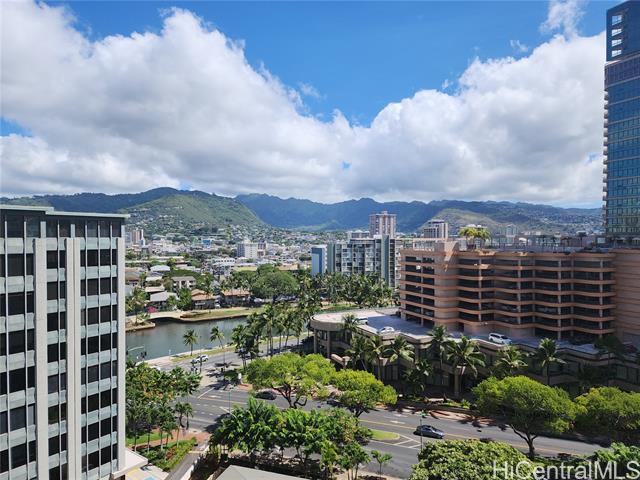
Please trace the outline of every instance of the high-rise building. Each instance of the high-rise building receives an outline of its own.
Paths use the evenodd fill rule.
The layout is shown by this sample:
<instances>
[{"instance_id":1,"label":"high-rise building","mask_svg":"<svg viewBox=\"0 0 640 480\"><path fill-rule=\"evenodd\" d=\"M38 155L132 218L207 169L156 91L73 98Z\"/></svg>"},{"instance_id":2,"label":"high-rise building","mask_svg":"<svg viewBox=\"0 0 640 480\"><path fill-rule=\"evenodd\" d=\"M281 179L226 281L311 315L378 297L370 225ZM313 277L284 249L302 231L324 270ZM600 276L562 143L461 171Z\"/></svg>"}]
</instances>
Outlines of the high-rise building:
<instances>
[{"instance_id":1,"label":"high-rise building","mask_svg":"<svg viewBox=\"0 0 640 480\"><path fill-rule=\"evenodd\" d=\"M449 235L449 225L445 220L439 219L434 218L425 223L422 229L422 237L430 239L439 239L446 240Z\"/></svg>"},{"instance_id":2,"label":"high-rise building","mask_svg":"<svg viewBox=\"0 0 640 480\"><path fill-rule=\"evenodd\" d=\"M245 240L236 244L237 257L251 259L255 259L259 258L259 252L258 243L252 242Z\"/></svg>"},{"instance_id":3,"label":"high-rise building","mask_svg":"<svg viewBox=\"0 0 640 480\"><path fill-rule=\"evenodd\" d=\"M365 275L376 274L390 287L395 288L398 274L396 259L396 239L386 235L378 235L370 238L353 238L347 241L328 244L327 249L326 272L331 273L340 273L344 275Z\"/></svg>"},{"instance_id":4,"label":"high-rise building","mask_svg":"<svg viewBox=\"0 0 640 480\"><path fill-rule=\"evenodd\" d=\"M123 215L99 215L58 212L49 207L0 206L0 383L0 479L34 479L45 480L122 478L127 470L137 462L146 463L141 457L125 449L125 363L124 260Z\"/></svg>"},{"instance_id":5,"label":"high-rise building","mask_svg":"<svg viewBox=\"0 0 640 480\"><path fill-rule=\"evenodd\" d=\"M313 276L326 273L327 267L327 245L318 245L311 248L311 273Z\"/></svg>"},{"instance_id":6,"label":"high-rise building","mask_svg":"<svg viewBox=\"0 0 640 480\"><path fill-rule=\"evenodd\" d=\"M388 235L393 238L396 234L396 214L389 214L386 210L381 213L369 214L369 236L380 235Z\"/></svg>"},{"instance_id":7,"label":"high-rise building","mask_svg":"<svg viewBox=\"0 0 640 480\"><path fill-rule=\"evenodd\" d=\"M604 153L605 160L604 175L604 212L606 233L610 238L636 242L640 234L640 134L640 45L640 1L627 1L607 11L607 23L605 76Z\"/></svg>"}]
</instances>

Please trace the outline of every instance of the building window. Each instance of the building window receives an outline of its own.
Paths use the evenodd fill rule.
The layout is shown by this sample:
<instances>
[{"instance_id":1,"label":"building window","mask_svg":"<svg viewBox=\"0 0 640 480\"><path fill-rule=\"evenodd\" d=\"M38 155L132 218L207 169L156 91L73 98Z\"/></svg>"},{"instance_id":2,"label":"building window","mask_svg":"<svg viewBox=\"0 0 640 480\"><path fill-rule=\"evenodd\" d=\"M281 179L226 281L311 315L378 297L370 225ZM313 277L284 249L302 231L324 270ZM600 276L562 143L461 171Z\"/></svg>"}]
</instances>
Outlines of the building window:
<instances>
[{"instance_id":1,"label":"building window","mask_svg":"<svg viewBox=\"0 0 640 480\"><path fill-rule=\"evenodd\" d=\"M27 462L27 447L26 443L21 445L18 445L11 448L11 469L18 468L24 466Z\"/></svg>"},{"instance_id":2,"label":"building window","mask_svg":"<svg viewBox=\"0 0 640 480\"><path fill-rule=\"evenodd\" d=\"M9 354L20 353L25 352L26 345L25 342L25 335L24 331L9 332Z\"/></svg>"},{"instance_id":3,"label":"building window","mask_svg":"<svg viewBox=\"0 0 640 480\"><path fill-rule=\"evenodd\" d=\"M21 254L9 254L7 257L7 272L9 277L14 276L23 276L25 273L24 256Z\"/></svg>"},{"instance_id":4,"label":"building window","mask_svg":"<svg viewBox=\"0 0 640 480\"><path fill-rule=\"evenodd\" d=\"M619 45L622 44L622 39L613 39L611 42L611 46L614 47Z\"/></svg>"},{"instance_id":5,"label":"building window","mask_svg":"<svg viewBox=\"0 0 640 480\"><path fill-rule=\"evenodd\" d=\"M613 57L619 56L622 52L622 50L618 49L614 50L612 50L611 55Z\"/></svg>"},{"instance_id":6,"label":"building window","mask_svg":"<svg viewBox=\"0 0 640 480\"><path fill-rule=\"evenodd\" d=\"M57 393L59 390L59 379L57 374L52 375L48 376L48 393Z\"/></svg>"},{"instance_id":7,"label":"building window","mask_svg":"<svg viewBox=\"0 0 640 480\"><path fill-rule=\"evenodd\" d=\"M24 218L21 216L8 215L6 218L6 236L9 238L24 238Z\"/></svg>"},{"instance_id":8,"label":"building window","mask_svg":"<svg viewBox=\"0 0 640 480\"><path fill-rule=\"evenodd\" d=\"M9 373L9 392L11 393L20 391L25 390L26 386L26 380L25 373L24 369L20 368L21 369L11 370Z\"/></svg>"},{"instance_id":9,"label":"building window","mask_svg":"<svg viewBox=\"0 0 640 480\"><path fill-rule=\"evenodd\" d=\"M11 409L9 417L10 423L10 430L12 431L26 427L26 408L24 406Z\"/></svg>"},{"instance_id":10,"label":"building window","mask_svg":"<svg viewBox=\"0 0 640 480\"><path fill-rule=\"evenodd\" d=\"M611 25L613 26L621 23L623 18L621 14L616 14L618 15L612 15L611 20Z\"/></svg>"}]
</instances>

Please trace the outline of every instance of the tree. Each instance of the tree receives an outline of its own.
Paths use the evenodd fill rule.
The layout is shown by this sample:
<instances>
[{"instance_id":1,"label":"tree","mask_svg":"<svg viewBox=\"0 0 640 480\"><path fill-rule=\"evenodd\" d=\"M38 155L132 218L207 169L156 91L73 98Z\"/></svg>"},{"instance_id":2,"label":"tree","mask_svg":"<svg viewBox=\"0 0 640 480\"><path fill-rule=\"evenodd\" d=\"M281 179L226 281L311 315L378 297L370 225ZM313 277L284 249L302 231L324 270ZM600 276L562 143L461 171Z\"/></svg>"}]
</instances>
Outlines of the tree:
<instances>
[{"instance_id":1,"label":"tree","mask_svg":"<svg viewBox=\"0 0 640 480\"><path fill-rule=\"evenodd\" d=\"M376 335L376 336L368 338L366 345L367 352L366 355L369 361L377 363L377 377L380 381L382 378L382 362L385 351L385 346L381 338Z\"/></svg>"},{"instance_id":2,"label":"tree","mask_svg":"<svg viewBox=\"0 0 640 480\"><path fill-rule=\"evenodd\" d=\"M451 342L448 346L447 359L451 364L454 371L455 383L455 396L460 396L462 380L465 374L469 372L475 377L477 376L479 367L485 367L485 356L480 351L475 341L471 340L463 336L456 342Z\"/></svg>"},{"instance_id":3,"label":"tree","mask_svg":"<svg viewBox=\"0 0 640 480\"><path fill-rule=\"evenodd\" d=\"M198 334L192 329L188 329L183 335L183 342L185 346L189 346L190 348L190 354L192 357L193 353L193 347L198 341Z\"/></svg>"},{"instance_id":4,"label":"tree","mask_svg":"<svg viewBox=\"0 0 640 480\"><path fill-rule=\"evenodd\" d=\"M176 309L178 305L178 298L174 295L170 294L165 302L166 308L168 311L172 311Z\"/></svg>"},{"instance_id":5,"label":"tree","mask_svg":"<svg viewBox=\"0 0 640 480\"><path fill-rule=\"evenodd\" d=\"M178 418L178 426L181 428L189 428L189 417L193 417L193 408L191 404L186 402L177 402L174 406L174 411ZM186 418L186 426L183 425L183 418ZM179 440L179 428L178 430L176 442Z\"/></svg>"},{"instance_id":6,"label":"tree","mask_svg":"<svg viewBox=\"0 0 640 480\"><path fill-rule=\"evenodd\" d=\"M407 342L403 337L397 336L393 339L391 344L386 346L384 349L384 356L388 359L391 364L396 363L398 360L403 359L407 361L412 361L414 354L414 347Z\"/></svg>"},{"instance_id":7,"label":"tree","mask_svg":"<svg viewBox=\"0 0 640 480\"><path fill-rule=\"evenodd\" d=\"M231 338L232 342L235 346L235 351L240 357L243 363L243 368L246 368L246 363L247 357L256 357L258 352L259 339L250 326L241 324L235 327L232 331Z\"/></svg>"},{"instance_id":8,"label":"tree","mask_svg":"<svg viewBox=\"0 0 640 480\"><path fill-rule=\"evenodd\" d=\"M431 338L428 345L427 352L430 358L437 362L437 370L442 376L443 368L443 364L446 358L446 355L450 345L453 341L450 337L445 326L443 325L438 325L432 329L429 335Z\"/></svg>"},{"instance_id":9,"label":"tree","mask_svg":"<svg viewBox=\"0 0 640 480\"><path fill-rule=\"evenodd\" d=\"M474 227L468 226L466 227L462 227L459 231L459 236L467 239L467 246L470 246L469 239L474 242L470 245L474 245L476 240L480 240L480 246L484 245L484 242L491 238L489 231L485 228L479 227Z\"/></svg>"},{"instance_id":10,"label":"tree","mask_svg":"<svg viewBox=\"0 0 640 480\"><path fill-rule=\"evenodd\" d=\"M497 476L494 467L523 465L522 475L517 478L534 480L534 474L526 475L527 471L532 473L534 465L530 463L524 455L509 445L492 441L486 442L479 440L450 440L438 442L429 442L425 444L418 456L419 460L418 464L413 466L413 472L408 480L496 480Z\"/></svg>"},{"instance_id":11,"label":"tree","mask_svg":"<svg viewBox=\"0 0 640 480\"><path fill-rule=\"evenodd\" d=\"M226 353L223 342L225 338L223 333L218 326L212 326L210 333L210 338L209 338L211 342L218 342L223 352L223 363L226 368Z\"/></svg>"},{"instance_id":12,"label":"tree","mask_svg":"<svg viewBox=\"0 0 640 480\"><path fill-rule=\"evenodd\" d=\"M373 410L378 403L391 405L395 404L397 400L397 396L395 390L390 386L386 386L380 381L375 378L371 373L347 369L343 369L335 374L332 383L340 392L339 397L340 403L358 418L361 414Z\"/></svg>"},{"instance_id":13,"label":"tree","mask_svg":"<svg viewBox=\"0 0 640 480\"><path fill-rule=\"evenodd\" d=\"M509 345L501 348L498 352L497 358L493 370L495 375L500 378L507 376L512 376L517 374L521 371L526 368L527 364L525 360L525 355L521 350L514 346Z\"/></svg>"},{"instance_id":14,"label":"tree","mask_svg":"<svg viewBox=\"0 0 640 480\"><path fill-rule=\"evenodd\" d=\"M346 314L342 316L342 326L343 334L351 334L356 331L357 328L360 324L360 320L353 314ZM347 337L346 341L350 340Z\"/></svg>"},{"instance_id":15,"label":"tree","mask_svg":"<svg viewBox=\"0 0 640 480\"><path fill-rule=\"evenodd\" d=\"M576 416L576 407L564 390L547 386L525 376L515 376L500 380L494 377L485 380L475 387L473 392L477 400L478 409L482 415L501 415L516 434L526 442L529 448L529 458L533 460L535 456L534 440L540 435L548 433L559 434L564 432L570 428Z\"/></svg>"},{"instance_id":16,"label":"tree","mask_svg":"<svg viewBox=\"0 0 640 480\"><path fill-rule=\"evenodd\" d=\"M606 371L607 385L609 386L615 377L615 368L612 368L615 360L624 360L625 349L624 345L618 338L613 335L607 335L596 340L594 344L598 351L598 357L600 358L606 355L607 363Z\"/></svg>"},{"instance_id":17,"label":"tree","mask_svg":"<svg viewBox=\"0 0 640 480\"><path fill-rule=\"evenodd\" d=\"M640 446L631 446L620 443L613 443L610 449L605 449L597 450L591 458L594 462L601 464L602 466L600 471L604 472L607 465L617 465L617 478L634 478L632 474L637 478L640 467Z\"/></svg>"},{"instance_id":18,"label":"tree","mask_svg":"<svg viewBox=\"0 0 640 480\"><path fill-rule=\"evenodd\" d=\"M586 393L576 398L576 403L579 407L576 424L577 429L589 435L604 435L610 439L632 443L640 441L640 393L626 392L614 387L600 387L591 389Z\"/></svg>"},{"instance_id":19,"label":"tree","mask_svg":"<svg viewBox=\"0 0 640 480\"><path fill-rule=\"evenodd\" d=\"M368 371L367 365L368 357L368 341L365 337L358 335L359 336L352 337L351 346L346 352L346 356L349 356L348 366L353 367L359 363L364 370Z\"/></svg>"},{"instance_id":20,"label":"tree","mask_svg":"<svg viewBox=\"0 0 640 480\"><path fill-rule=\"evenodd\" d=\"M192 306L192 294L190 289L186 288L181 288L178 293L177 306L182 310L190 310Z\"/></svg>"},{"instance_id":21,"label":"tree","mask_svg":"<svg viewBox=\"0 0 640 480\"><path fill-rule=\"evenodd\" d=\"M434 369L433 365L427 359L421 359L415 363L414 367L405 372L405 379L409 386L413 394L420 394L420 396L424 397L426 384L429 378L433 375Z\"/></svg>"},{"instance_id":22,"label":"tree","mask_svg":"<svg viewBox=\"0 0 640 480\"><path fill-rule=\"evenodd\" d=\"M295 294L298 286L296 280L291 273L283 271L270 271L263 274L259 273L257 279L251 288L251 293L256 297L266 299L271 299L271 303L275 303L278 297L283 296L290 296Z\"/></svg>"},{"instance_id":23,"label":"tree","mask_svg":"<svg viewBox=\"0 0 640 480\"><path fill-rule=\"evenodd\" d=\"M382 476L383 472L383 467L386 463L390 462L393 457L390 453L383 453L376 450L372 450L371 455L375 461L379 464L379 475Z\"/></svg>"},{"instance_id":24,"label":"tree","mask_svg":"<svg viewBox=\"0 0 640 480\"><path fill-rule=\"evenodd\" d=\"M225 417L221 424L215 431L211 438L217 444L227 445L231 449L236 448L251 455L251 462L255 464L255 456L258 451L270 451L277 443L282 416L278 408L263 401L249 397L246 408L234 406L229 416Z\"/></svg>"},{"instance_id":25,"label":"tree","mask_svg":"<svg viewBox=\"0 0 640 480\"><path fill-rule=\"evenodd\" d=\"M370 457L366 451L357 443L349 443L341 450L341 454L338 461L341 467L347 470L347 480L353 480L357 479L359 466L370 461Z\"/></svg>"},{"instance_id":26,"label":"tree","mask_svg":"<svg viewBox=\"0 0 640 480\"><path fill-rule=\"evenodd\" d=\"M145 306L147 300L147 296L145 290L140 287L134 287L130 295L126 297L125 302L125 308L127 313L136 314L143 310Z\"/></svg>"},{"instance_id":27,"label":"tree","mask_svg":"<svg viewBox=\"0 0 640 480\"><path fill-rule=\"evenodd\" d=\"M335 369L329 360L317 354L302 356L292 353L283 353L268 359L260 358L253 361L246 369L247 379L255 389L269 388L278 392L287 402L290 408L295 408L306 405L309 396L323 396L327 394L326 387L335 374Z\"/></svg>"},{"instance_id":28,"label":"tree","mask_svg":"<svg viewBox=\"0 0 640 480\"><path fill-rule=\"evenodd\" d=\"M546 384L550 386L550 367L553 365L559 365L567 363L558 355L557 345L555 341L549 338L543 338L540 342L539 346L533 356L534 363L540 367L546 378Z\"/></svg>"}]
</instances>

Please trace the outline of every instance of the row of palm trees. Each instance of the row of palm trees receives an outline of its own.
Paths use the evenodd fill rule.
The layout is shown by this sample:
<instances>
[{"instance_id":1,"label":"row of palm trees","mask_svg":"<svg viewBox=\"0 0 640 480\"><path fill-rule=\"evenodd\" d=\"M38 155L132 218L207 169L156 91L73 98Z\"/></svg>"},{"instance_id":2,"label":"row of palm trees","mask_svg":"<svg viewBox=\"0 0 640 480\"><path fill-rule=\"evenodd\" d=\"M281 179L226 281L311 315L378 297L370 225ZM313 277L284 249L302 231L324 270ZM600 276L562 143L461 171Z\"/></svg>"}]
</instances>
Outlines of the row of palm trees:
<instances>
[{"instance_id":1,"label":"row of palm trees","mask_svg":"<svg viewBox=\"0 0 640 480\"><path fill-rule=\"evenodd\" d=\"M406 371L404 378L413 391L423 395L427 379L444 374L444 364L449 365L454 375L454 389L456 397L460 394L462 381L467 374L477 378L480 368L486 367L486 357L479 349L477 343L465 336L455 339L450 336L445 326L434 327L430 334L431 339L426 351L426 358L416 358L413 346L400 336L396 336L390 344L385 344L380 336L353 335L360 321L353 315L344 315L343 320L343 331L350 339L351 347L346 351L349 366L369 370L369 366L376 365L378 378L382 379L383 364L386 360L389 365L397 364L402 359L413 363L412 368ZM497 358L491 369L491 374L501 377L519 374L528 368L540 368L549 384L551 367L566 363L558 354L556 342L551 339L542 339L536 351L528 354L514 346L506 346L499 350Z\"/></svg>"}]
</instances>

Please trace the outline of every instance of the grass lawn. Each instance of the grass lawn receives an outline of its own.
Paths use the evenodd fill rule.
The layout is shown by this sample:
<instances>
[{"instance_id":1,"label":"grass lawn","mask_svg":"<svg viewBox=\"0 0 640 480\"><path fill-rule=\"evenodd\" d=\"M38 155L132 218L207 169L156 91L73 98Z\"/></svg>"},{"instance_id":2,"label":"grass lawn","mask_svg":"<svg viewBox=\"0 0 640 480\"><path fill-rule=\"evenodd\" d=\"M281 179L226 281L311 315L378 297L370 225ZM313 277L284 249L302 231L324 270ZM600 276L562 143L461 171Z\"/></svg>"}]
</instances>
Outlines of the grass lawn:
<instances>
[{"instance_id":1,"label":"grass lawn","mask_svg":"<svg viewBox=\"0 0 640 480\"><path fill-rule=\"evenodd\" d=\"M151 447L148 452L144 449L139 449L138 453L146 457L149 461L151 463L165 471L171 471L197 443L195 439L191 439L187 440L182 440L176 446L176 442L170 442L168 447L165 446L164 450L161 451L160 446Z\"/></svg>"},{"instance_id":2,"label":"grass lawn","mask_svg":"<svg viewBox=\"0 0 640 480\"><path fill-rule=\"evenodd\" d=\"M372 440L383 441L397 440L400 438L398 433L390 432L381 430L371 429L372 433Z\"/></svg>"},{"instance_id":3,"label":"grass lawn","mask_svg":"<svg viewBox=\"0 0 640 480\"><path fill-rule=\"evenodd\" d=\"M137 445L146 445L147 441L147 434L143 432L140 435L137 439ZM152 432L150 436L150 441L152 441L159 440L160 436L161 435L157 432ZM134 438L132 437L127 437L126 440L126 446L130 446L134 445Z\"/></svg>"},{"instance_id":4,"label":"grass lawn","mask_svg":"<svg viewBox=\"0 0 640 480\"><path fill-rule=\"evenodd\" d=\"M200 350L191 355L187 353L183 354L179 354L171 357L171 362L178 362L182 361L186 359L190 359L195 358L202 354L210 355L221 353L224 351L229 352L235 351L235 346L232 345L221 348L220 347L206 350ZM290 346L296 344L298 337L290 336L288 344ZM301 341L308 336L309 336L308 332L305 332L299 337ZM268 344L267 340L261 340L259 344L262 347ZM277 347L278 343L278 337L274 337L274 347Z\"/></svg>"}]
</instances>

